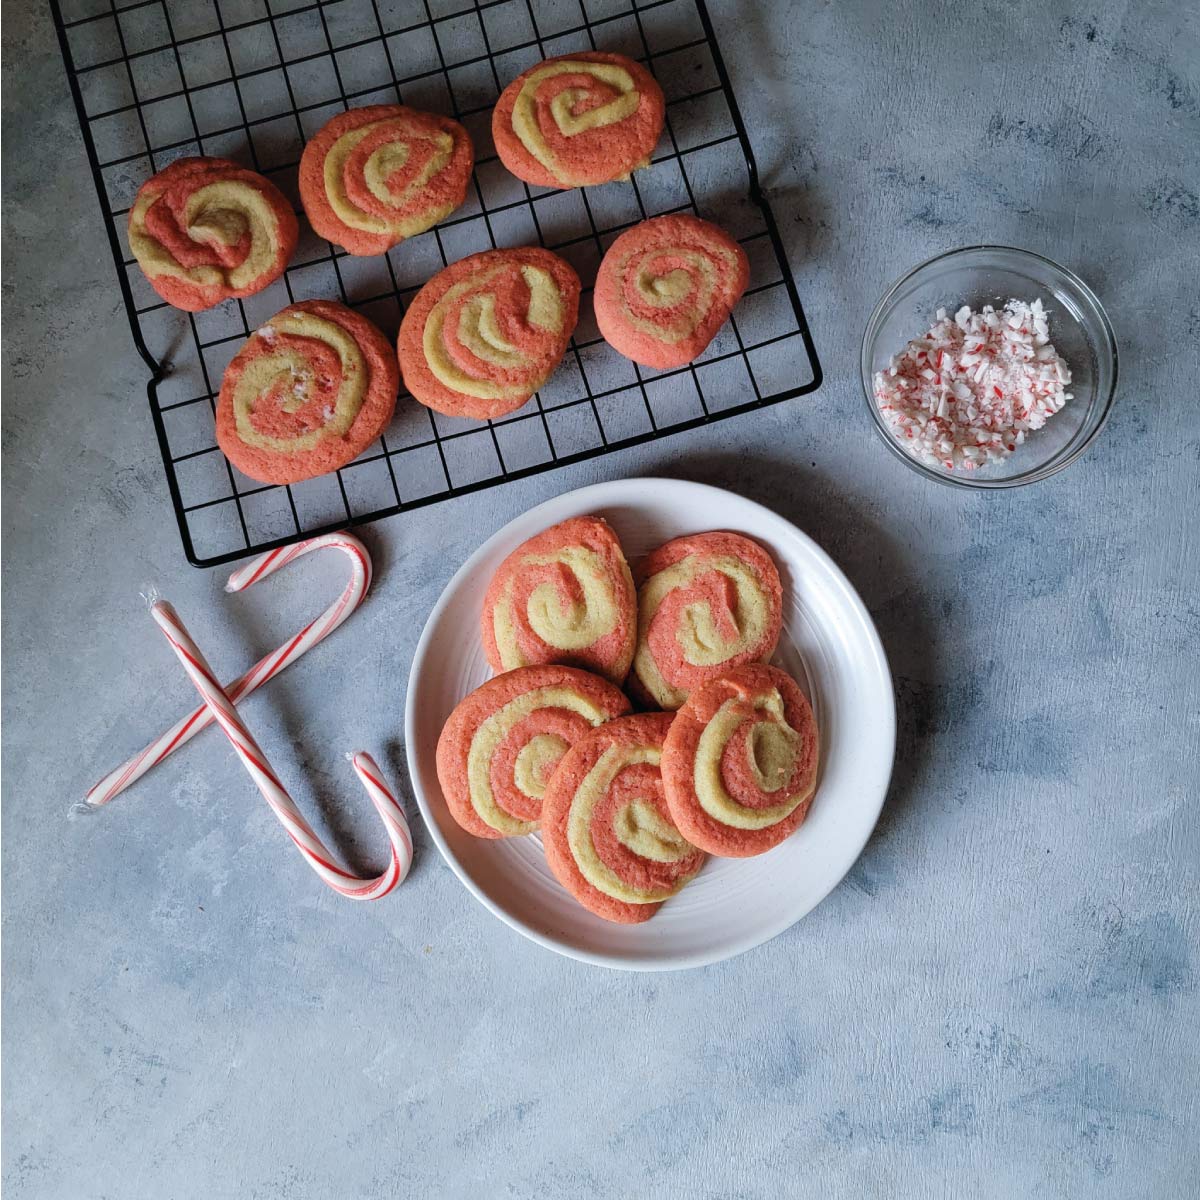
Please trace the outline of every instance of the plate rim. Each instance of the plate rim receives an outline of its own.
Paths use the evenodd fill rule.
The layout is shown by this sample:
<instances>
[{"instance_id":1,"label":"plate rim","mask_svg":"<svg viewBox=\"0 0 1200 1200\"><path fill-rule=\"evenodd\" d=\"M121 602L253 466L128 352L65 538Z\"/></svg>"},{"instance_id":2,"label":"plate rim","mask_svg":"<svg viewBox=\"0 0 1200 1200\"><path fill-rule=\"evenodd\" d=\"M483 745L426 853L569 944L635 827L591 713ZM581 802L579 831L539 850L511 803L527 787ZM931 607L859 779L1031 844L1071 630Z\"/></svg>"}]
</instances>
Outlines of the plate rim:
<instances>
[{"instance_id":1,"label":"plate rim","mask_svg":"<svg viewBox=\"0 0 1200 1200\"><path fill-rule=\"evenodd\" d=\"M657 476L633 476L586 485L556 495L518 514L487 536L448 579L426 619L412 657L406 688L404 719L405 755L410 784L425 827L439 854L471 896L496 918L521 935L554 953L595 966L639 972L693 969L732 959L772 940L811 913L845 880L875 830L891 785L895 762L897 721L894 679L879 632L862 598L833 558L812 538L790 520L762 504L729 489L695 481ZM711 499L730 495L764 516L767 521L780 523L824 563L841 590L867 636L873 667L881 674L889 699L887 729L876 731L880 737L886 736L888 765L870 821L843 870L802 913L774 923L731 948L678 954L665 953L634 959L617 954L588 950L549 935L501 908L476 884L446 842L427 798L418 769L415 730L416 683L428 657L435 627L464 580L511 526L571 499L592 509L632 502L618 493L632 487L708 493Z\"/></svg>"}]
</instances>

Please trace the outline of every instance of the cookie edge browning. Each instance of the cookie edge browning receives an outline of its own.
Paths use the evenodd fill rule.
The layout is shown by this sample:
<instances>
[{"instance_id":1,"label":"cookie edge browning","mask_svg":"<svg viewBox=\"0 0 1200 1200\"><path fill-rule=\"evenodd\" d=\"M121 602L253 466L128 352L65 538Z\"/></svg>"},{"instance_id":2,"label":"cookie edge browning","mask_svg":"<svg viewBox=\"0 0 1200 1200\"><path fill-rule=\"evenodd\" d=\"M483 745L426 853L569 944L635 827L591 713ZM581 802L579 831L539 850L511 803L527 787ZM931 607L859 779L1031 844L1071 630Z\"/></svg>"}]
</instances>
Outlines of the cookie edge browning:
<instances>
[{"instance_id":1,"label":"cookie edge browning","mask_svg":"<svg viewBox=\"0 0 1200 1200\"><path fill-rule=\"evenodd\" d=\"M793 677L782 669L765 663L747 663L727 671L694 690L677 713L664 741L661 769L668 808L677 827L686 839L713 856L731 858L749 858L763 854L781 844L804 823L817 793L820 767L820 731L810 701ZM694 786L694 762L699 741L713 714L702 716L699 710L711 705L718 690L744 683L752 686L766 684L780 691L789 725L803 736L810 736L814 760L813 788L789 815L773 825L757 831L735 831L739 839L731 845L728 828L710 816L699 803ZM792 720L799 713L805 728L799 729ZM724 695L717 706L729 697Z\"/></svg>"},{"instance_id":2,"label":"cookie edge browning","mask_svg":"<svg viewBox=\"0 0 1200 1200\"><path fill-rule=\"evenodd\" d=\"M623 580L626 586L626 607L629 618L627 654L623 656L624 670L618 677L588 666L564 661L562 665L575 666L599 675L620 689L628 678L637 644L637 591L633 583L632 572L616 532L605 518L589 514L564 519L528 538L507 555L494 572L484 597L480 621L481 635L485 656L494 671L504 672L495 638L493 614L508 578L508 572L516 568L517 560L525 554L544 552L533 545L551 533L569 526L580 526L601 531L619 557L619 565L624 567ZM585 544L581 540L565 544ZM553 659L549 663L555 663L561 660Z\"/></svg>"},{"instance_id":3,"label":"cookie edge browning","mask_svg":"<svg viewBox=\"0 0 1200 1200\"><path fill-rule=\"evenodd\" d=\"M399 372L389 338L369 319L337 301L318 299L299 301L287 307L262 324L268 325L283 314L296 310L312 313L339 325L354 337L361 350L370 347L376 352L369 362L371 373L366 395L350 429L341 440L345 445L342 455L320 470L286 470L283 466L295 456L273 455L247 447L237 434L232 407L232 391L237 381L231 371L250 342L248 337L223 373L215 420L216 440L223 454L242 473L260 482L277 485L291 484L332 473L353 461L386 429L394 413L399 391ZM357 431L364 414L370 407L369 437ZM262 468L258 462L259 457L268 457L269 466ZM376 375L376 368L383 372L383 379ZM316 450L305 452L305 456L315 454Z\"/></svg>"},{"instance_id":4,"label":"cookie edge browning","mask_svg":"<svg viewBox=\"0 0 1200 1200\"><path fill-rule=\"evenodd\" d=\"M515 695L522 695L536 688L566 684L572 681L601 686L617 710L609 720L617 719L629 712L630 704L624 693L608 680L594 673L559 664L540 664L517 669L494 676L463 697L454 707L439 733L435 754L436 774L448 812L457 825L467 833L485 840L500 840L512 836L495 829L482 820L471 803L466 772L466 758L455 751L466 725L466 705L479 694L501 691L518 674L529 676L528 685ZM502 707L506 700L491 709L490 715ZM467 738L465 743L469 754L471 739Z\"/></svg>"}]
</instances>

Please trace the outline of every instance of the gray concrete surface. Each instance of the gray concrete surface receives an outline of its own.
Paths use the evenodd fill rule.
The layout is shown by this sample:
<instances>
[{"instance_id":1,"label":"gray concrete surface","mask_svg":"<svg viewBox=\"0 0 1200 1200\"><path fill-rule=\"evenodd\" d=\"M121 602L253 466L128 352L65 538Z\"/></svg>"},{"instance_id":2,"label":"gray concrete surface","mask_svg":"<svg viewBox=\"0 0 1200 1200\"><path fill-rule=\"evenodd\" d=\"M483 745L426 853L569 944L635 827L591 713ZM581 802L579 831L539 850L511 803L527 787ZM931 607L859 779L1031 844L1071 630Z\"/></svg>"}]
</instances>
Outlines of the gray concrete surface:
<instances>
[{"instance_id":1,"label":"gray concrete surface","mask_svg":"<svg viewBox=\"0 0 1200 1200\"><path fill-rule=\"evenodd\" d=\"M662 472L713 482L765 501L815 536L845 568L876 617L896 672L901 753L882 823L848 880L810 917L764 948L705 971L643 978L582 967L525 943L472 902L416 825L419 861L405 889L373 907L339 902L306 872L223 743L208 735L101 816L71 821L66 811L85 786L188 701L188 688L150 627L137 591L152 582L174 601L227 677L335 586L338 564L313 561L241 601L221 596L222 575L184 564L96 200L44 5L4 3L4 429L3 1182L11 1200L225 1197L678 1197L903 1196L1170 1198L1194 1194L1197 1176L1198 738L1197 340L1200 336L1200 51L1195 6L1173 3L723 3L714 11L827 370L821 391L767 412L386 522L364 531L380 568L374 597L341 636L249 704L248 715L325 828L358 863L377 862L381 841L338 753L352 742L374 747L398 777L405 673L424 616L459 560L492 530L542 497L610 476ZM858 334L883 285L922 257L958 244L992 240L1028 246L1077 268L1107 303L1121 342L1122 384L1111 422L1090 454L1059 478L1006 496L966 495L929 485L886 454L870 427L855 372Z\"/></svg>"}]
</instances>

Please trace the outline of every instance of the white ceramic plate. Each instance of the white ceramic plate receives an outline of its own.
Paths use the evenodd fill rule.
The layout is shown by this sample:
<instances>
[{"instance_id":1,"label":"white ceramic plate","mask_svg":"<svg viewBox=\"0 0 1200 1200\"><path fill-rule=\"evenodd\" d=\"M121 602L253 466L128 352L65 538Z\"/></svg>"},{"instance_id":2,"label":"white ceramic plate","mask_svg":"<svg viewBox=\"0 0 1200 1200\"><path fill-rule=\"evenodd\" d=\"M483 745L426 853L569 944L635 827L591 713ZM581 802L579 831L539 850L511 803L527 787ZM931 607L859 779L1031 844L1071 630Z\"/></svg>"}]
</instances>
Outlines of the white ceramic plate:
<instances>
[{"instance_id":1,"label":"white ceramic plate","mask_svg":"<svg viewBox=\"0 0 1200 1200\"><path fill-rule=\"evenodd\" d=\"M894 756L895 714L891 679L882 645L864 605L834 562L806 535L764 507L723 490L685 481L642 477L603 483L558 496L517 518L487 540L454 575L430 615L415 653L408 687L405 720L408 765L420 811L439 850L472 895L505 923L550 950L596 964L635 970L679 969L720 961L768 941L808 913L841 881L860 853L877 820L888 786ZM601 515L613 525L631 562L665 540L688 533L724 528L751 536L770 550L780 570L784 592L784 630L773 662L791 673L809 693L821 733L821 774L810 815L797 832L768 854L742 860L711 858L697 877L649 921L632 927L605 922L582 908L550 875L538 837L480 840L462 831L448 813L436 776L435 749L440 730L455 704L490 676L479 636L481 602L489 581L501 561L524 540L557 522L583 514Z\"/></svg>"}]
</instances>

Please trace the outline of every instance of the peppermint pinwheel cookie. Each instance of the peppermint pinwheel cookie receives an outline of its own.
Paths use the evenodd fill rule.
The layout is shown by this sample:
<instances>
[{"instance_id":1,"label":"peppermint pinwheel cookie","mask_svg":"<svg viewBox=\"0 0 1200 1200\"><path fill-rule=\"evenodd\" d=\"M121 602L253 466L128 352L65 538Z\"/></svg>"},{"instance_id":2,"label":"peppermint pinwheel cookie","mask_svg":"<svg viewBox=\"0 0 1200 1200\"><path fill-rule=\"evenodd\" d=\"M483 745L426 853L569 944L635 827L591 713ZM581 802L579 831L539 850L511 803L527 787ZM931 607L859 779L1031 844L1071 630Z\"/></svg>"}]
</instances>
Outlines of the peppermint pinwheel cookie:
<instances>
[{"instance_id":1,"label":"peppermint pinwheel cookie","mask_svg":"<svg viewBox=\"0 0 1200 1200\"><path fill-rule=\"evenodd\" d=\"M398 389L398 372L388 339L367 319L337 302L316 300L298 303L283 310L254 332L224 371L215 418L218 445L233 464L250 478L269 483L291 483L332 471L354 460L386 427L394 411Z\"/></svg>"},{"instance_id":2,"label":"peppermint pinwheel cookie","mask_svg":"<svg viewBox=\"0 0 1200 1200\"><path fill-rule=\"evenodd\" d=\"M664 128L665 104L662 90L647 69L623 55L599 52L585 52L547 60L519 75L499 96L492 118L493 138L501 161L516 176L528 183L551 188L573 188L627 178L634 169L646 166Z\"/></svg>"},{"instance_id":3,"label":"peppermint pinwheel cookie","mask_svg":"<svg viewBox=\"0 0 1200 1200\"><path fill-rule=\"evenodd\" d=\"M547 787L542 816L543 843L549 866L560 883L591 912L607 920L627 924L644 922L694 877L705 861L705 854L687 841L673 823L665 799L660 766L663 742L672 723L672 714L654 713L619 718L593 731L564 756Z\"/></svg>"},{"instance_id":4,"label":"peppermint pinwheel cookie","mask_svg":"<svg viewBox=\"0 0 1200 1200\"><path fill-rule=\"evenodd\" d=\"M154 291L172 306L190 312L202 311L228 299L246 297L261 291L282 275L298 241L298 222L290 204L279 190L263 176L223 158L189 157L178 159L152 177L139 189L127 221L130 249Z\"/></svg>"},{"instance_id":5,"label":"peppermint pinwheel cookie","mask_svg":"<svg viewBox=\"0 0 1200 1200\"><path fill-rule=\"evenodd\" d=\"M492 839L524 835L538 828L547 783L565 754L596 727L630 710L627 698L608 681L577 669L556 664L521 668L498 676L479 687L456 706L441 732L436 753L437 774L451 815L464 830L478 837Z\"/></svg>"},{"instance_id":6,"label":"peppermint pinwheel cookie","mask_svg":"<svg viewBox=\"0 0 1200 1200\"><path fill-rule=\"evenodd\" d=\"M619 686L627 676L636 644L637 608L632 576L612 527L599 517L585 516L566 520L527 540L503 561L492 580L483 603L482 640L488 661L496 672L539 663L566 663L596 672Z\"/></svg>"},{"instance_id":7,"label":"peppermint pinwheel cookie","mask_svg":"<svg viewBox=\"0 0 1200 1200\"><path fill-rule=\"evenodd\" d=\"M458 261L435 275L416 295L403 318L398 339L398 356L405 386L419 402L445 415L484 419L497 417L519 409L544 383L558 365L577 323L580 281L572 267L560 257L538 246L480 252Z\"/></svg>"},{"instance_id":8,"label":"peppermint pinwheel cookie","mask_svg":"<svg viewBox=\"0 0 1200 1200\"><path fill-rule=\"evenodd\" d=\"M816 788L819 739L812 708L793 678L771 665L752 663L733 668L695 690L677 714L665 739L661 767L667 803L676 826L690 842L712 854L731 857L748 857L766 852L784 840L805 820Z\"/></svg>"},{"instance_id":9,"label":"peppermint pinwheel cookie","mask_svg":"<svg viewBox=\"0 0 1200 1200\"><path fill-rule=\"evenodd\" d=\"M775 651L782 623L782 586L776 566L762 546L733 532L709 532L673 539L653 551L639 563L635 578L638 584L639 628L630 685L637 697L664 709L679 709L692 690L733 667L750 662L765 662Z\"/></svg>"},{"instance_id":10,"label":"peppermint pinwheel cookie","mask_svg":"<svg viewBox=\"0 0 1200 1200\"><path fill-rule=\"evenodd\" d=\"M453 119L396 105L373 105L348 110L329 120L307 144L301 159L299 181L301 201L312 227L321 236L359 257L385 253L393 246L432 227L464 202L474 160L473 146L464 128Z\"/></svg>"},{"instance_id":11,"label":"peppermint pinwheel cookie","mask_svg":"<svg viewBox=\"0 0 1200 1200\"><path fill-rule=\"evenodd\" d=\"M743 248L718 226L689 215L667 215L641 222L618 237L603 257L596 280L594 301L597 324L606 341L623 356L644 365L661 369L685 365L704 351L741 297L749 280L749 263Z\"/></svg>"}]
</instances>

